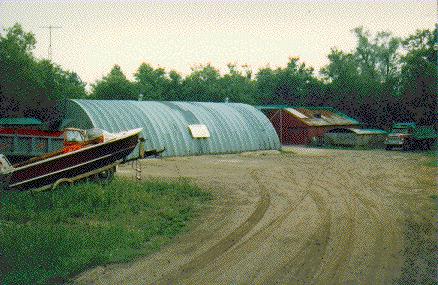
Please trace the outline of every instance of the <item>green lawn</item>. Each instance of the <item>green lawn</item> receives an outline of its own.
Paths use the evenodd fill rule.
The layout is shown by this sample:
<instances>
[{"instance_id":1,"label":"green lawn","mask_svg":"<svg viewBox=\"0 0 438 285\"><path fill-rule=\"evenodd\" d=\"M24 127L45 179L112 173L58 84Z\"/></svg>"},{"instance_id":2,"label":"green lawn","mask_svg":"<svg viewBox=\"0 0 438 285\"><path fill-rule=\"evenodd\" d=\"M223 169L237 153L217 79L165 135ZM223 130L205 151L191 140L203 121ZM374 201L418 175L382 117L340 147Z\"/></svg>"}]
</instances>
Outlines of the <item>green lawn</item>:
<instances>
[{"instance_id":1,"label":"green lawn","mask_svg":"<svg viewBox=\"0 0 438 285\"><path fill-rule=\"evenodd\" d=\"M436 150L431 150L426 152L425 151L425 155L429 158L429 160L426 164L426 166L433 167L438 167L438 151Z\"/></svg>"},{"instance_id":2,"label":"green lawn","mask_svg":"<svg viewBox=\"0 0 438 285\"><path fill-rule=\"evenodd\" d=\"M185 229L187 224L211 198L209 194L190 184L186 181L167 182L159 181L138 182L129 180L115 179L110 185L104 186L96 184L83 184L50 192L34 193L27 192L2 194L0 213L0 284L33 284L62 283L75 274L89 267L114 262L128 261L138 256L147 254L155 250Z\"/></svg>"}]
</instances>

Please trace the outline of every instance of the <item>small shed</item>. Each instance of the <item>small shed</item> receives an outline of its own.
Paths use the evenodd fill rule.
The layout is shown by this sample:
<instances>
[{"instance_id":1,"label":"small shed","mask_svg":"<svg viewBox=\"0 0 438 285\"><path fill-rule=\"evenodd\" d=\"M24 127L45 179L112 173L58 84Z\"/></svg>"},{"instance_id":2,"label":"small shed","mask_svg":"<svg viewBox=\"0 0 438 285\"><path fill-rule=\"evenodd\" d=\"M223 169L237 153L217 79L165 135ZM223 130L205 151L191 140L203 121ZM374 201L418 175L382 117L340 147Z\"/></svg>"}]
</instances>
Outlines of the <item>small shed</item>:
<instances>
[{"instance_id":1,"label":"small shed","mask_svg":"<svg viewBox=\"0 0 438 285\"><path fill-rule=\"evenodd\" d=\"M387 135L386 131L378 129L368 129L346 128L336 128L326 132L324 135L324 143L326 144L339 146L360 147L375 148L379 148L384 146L384 141Z\"/></svg>"},{"instance_id":2,"label":"small shed","mask_svg":"<svg viewBox=\"0 0 438 285\"><path fill-rule=\"evenodd\" d=\"M342 113L331 107L295 107L283 105L271 105L269 106L258 106L257 108L263 112L269 119L276 130L282 144L294 144L307 145L316 142L322 142L324 133L332 129L340 127L356 127L360 125L358 121Z\"/></svg>"}]
</instances>

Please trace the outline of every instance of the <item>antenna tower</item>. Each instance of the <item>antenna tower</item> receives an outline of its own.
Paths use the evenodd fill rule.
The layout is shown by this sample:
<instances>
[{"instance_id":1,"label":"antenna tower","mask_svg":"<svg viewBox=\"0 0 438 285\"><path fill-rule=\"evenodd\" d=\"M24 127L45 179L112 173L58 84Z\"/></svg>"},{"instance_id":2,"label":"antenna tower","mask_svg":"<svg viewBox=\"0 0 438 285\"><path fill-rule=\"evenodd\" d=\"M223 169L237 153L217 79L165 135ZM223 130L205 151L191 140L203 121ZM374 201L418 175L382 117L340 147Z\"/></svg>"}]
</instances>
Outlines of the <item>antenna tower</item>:
<instances>
[{"instance_id":1,"label":"antenna tower","mask_svg":"<svg viewBox=\"0 0 438 285\"><path fill-rule=\"evenodd\" d=\"M51 25L47 26L43 26L39 28L49 29L49 41L48 54L48 58L51 62L52 58L52 30L55 29L59 29L63 27L58 26L54 26Z\"/></svg>"}]
</instances>

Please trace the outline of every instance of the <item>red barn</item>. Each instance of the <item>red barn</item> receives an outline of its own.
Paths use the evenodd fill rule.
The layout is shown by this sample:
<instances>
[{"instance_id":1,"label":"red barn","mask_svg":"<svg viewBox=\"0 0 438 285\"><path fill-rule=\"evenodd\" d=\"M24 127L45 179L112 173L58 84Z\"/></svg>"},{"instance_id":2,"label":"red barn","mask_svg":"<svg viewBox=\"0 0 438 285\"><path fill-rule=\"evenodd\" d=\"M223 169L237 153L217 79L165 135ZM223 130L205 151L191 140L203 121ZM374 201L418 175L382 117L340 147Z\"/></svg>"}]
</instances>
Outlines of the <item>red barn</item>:
<instances>
[{"instance_id":1,"label":"red barn","mask_svg":"<svg viewBox=\"0 0 438 285\"><path fill-rule=\"evenodd\" d=\"M269 119L276 130L282 144L296 144L305 145L309 144L313 141L321 141L325 132L334 128L349 126L357 126L361 125L358 121L330 107L301 107L279 106L260 106L258 107Z\"/></svg>"}]
</instances>

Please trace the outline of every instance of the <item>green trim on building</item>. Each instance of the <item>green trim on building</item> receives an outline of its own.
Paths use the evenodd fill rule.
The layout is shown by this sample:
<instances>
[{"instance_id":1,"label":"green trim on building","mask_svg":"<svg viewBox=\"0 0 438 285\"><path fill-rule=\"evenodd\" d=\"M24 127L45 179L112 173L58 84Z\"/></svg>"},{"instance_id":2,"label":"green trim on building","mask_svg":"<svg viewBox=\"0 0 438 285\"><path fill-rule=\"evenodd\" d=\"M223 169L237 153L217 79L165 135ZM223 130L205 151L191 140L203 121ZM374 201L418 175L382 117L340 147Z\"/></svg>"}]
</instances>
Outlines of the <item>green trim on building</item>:
<instances>
[{"instance_id":1,"label":"green trim on building","mask_svg":"<svg viewBox=\"0 0 438 285\"><path fill-rule=\"evenodd\" d=\"M335 108L328 106L300 106L280 105L268 105L262 106L264 105L258 105L260 106L255 106L256 109L263 110L267 109L268 110L283 109L290 108L297 109L301 108L311 110L323 110L339 113Z\"/></svg>"},{"instance_id":2,"label":"green trim on building","mask_svg":"<svg viewBox=\"0 0 438 285\"><path fill-rule=\"evenodd\" d=\"M394 123L392 127L395 128L414 128L416 127L416 123L414 122L405 122L401 123Z\"/></svg>"},{"instance_id":3,"label":"green trim on building","mask_svg":"<svg viewBox=\"0 0 438 285\"><path fill-rule=\"evenodd\" d=\"M18 125L16 126L23 125L41 125L42 123L41 121L35 118L0 118L0 125Z\"/></svg>"}]
</instances>

